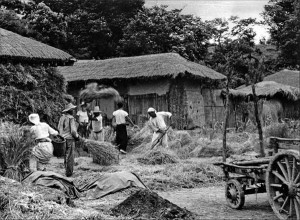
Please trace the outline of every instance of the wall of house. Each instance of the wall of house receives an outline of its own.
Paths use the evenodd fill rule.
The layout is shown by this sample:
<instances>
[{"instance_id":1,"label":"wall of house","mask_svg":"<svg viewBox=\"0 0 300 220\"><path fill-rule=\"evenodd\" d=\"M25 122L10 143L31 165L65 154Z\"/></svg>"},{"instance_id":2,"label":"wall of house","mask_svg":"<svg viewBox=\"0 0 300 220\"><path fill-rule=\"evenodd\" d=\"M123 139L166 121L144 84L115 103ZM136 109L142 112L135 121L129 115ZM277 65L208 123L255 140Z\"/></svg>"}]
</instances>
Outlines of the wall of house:
<instances>
[{"instance_id":1,"label":"wall of house","mask_svg":"<svg viewBox=\"0 0 300 220\"><path fill-rule=\"evenodd\" d=\"M186 128L188 129L196 126L200 127L204 125L211 126L217 122L217 121L222 122L224 119L224 112L225 110L223 100L221 97L221 89L206 88L208 84L203 84L199 81L189 80L185 80L184 87L187 111L186 122Z\"/></svg>"},{"instance_id":2,"label":"wall of house","mask_svg":"<svg viewBox=\"0 0 300 220\"><path fill-rule=\"evenodd\" d=\"M168 95L170 83L169 79L158 79L160 80L135 81L131 81L128 87L128 97L127 102L129 115L133 121L141 126L148 120L148 116L147 111L149 107L153 107L158 111L168 111Z\"/></svg>"}]
</instances>

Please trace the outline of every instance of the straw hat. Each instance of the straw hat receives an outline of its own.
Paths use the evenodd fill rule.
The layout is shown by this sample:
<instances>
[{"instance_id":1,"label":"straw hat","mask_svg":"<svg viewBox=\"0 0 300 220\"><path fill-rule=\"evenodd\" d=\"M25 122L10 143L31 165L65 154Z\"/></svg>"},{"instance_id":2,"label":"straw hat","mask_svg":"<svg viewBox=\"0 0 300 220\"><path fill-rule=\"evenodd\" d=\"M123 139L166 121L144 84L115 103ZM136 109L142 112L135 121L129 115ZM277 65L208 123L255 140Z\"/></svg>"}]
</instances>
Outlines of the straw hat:
<instances>
[{"instance_id":1,"label":"straw hat","mask_svg":"<svg viewBox=\"0 0 300 220\"><path fill-rule=\"evenodd\" d=\"M99 106L95 106L94 109L93 113L94 112L95 113L100 113L101 112Z\"/></svg>"},{"instance_id":2,"label":"straw hat","mask_svg":"<svg viewBox=\"0 0 300 220\"><path fill-rule=\"evenodd\" d=\"M36 125L40 123L40 119L38 114L32 113L34 114L30 114L29 117L29 121Z\"/></svg>"},{"instance_id":3,"label":"straw hat","mask_svg":"<svg viewBox=\"0 0 300 220\"><path fill-rule=\"evenodd\" d=\"M77 107L71 103L70 103L66 105L64 110L62 111L65 112L66 112L72 109L75 109Z\"/></svg>"},{"instance_id":4,"label":"straw hat","mask_svg":"<svg viewBox=\"0 0 300 220\"><path fill-rule=\"evenodd\" d=\"M154 108L150 107L147 112L149 113L150 112L156 112L156 110Z\"/></svg>"}]
</instances>

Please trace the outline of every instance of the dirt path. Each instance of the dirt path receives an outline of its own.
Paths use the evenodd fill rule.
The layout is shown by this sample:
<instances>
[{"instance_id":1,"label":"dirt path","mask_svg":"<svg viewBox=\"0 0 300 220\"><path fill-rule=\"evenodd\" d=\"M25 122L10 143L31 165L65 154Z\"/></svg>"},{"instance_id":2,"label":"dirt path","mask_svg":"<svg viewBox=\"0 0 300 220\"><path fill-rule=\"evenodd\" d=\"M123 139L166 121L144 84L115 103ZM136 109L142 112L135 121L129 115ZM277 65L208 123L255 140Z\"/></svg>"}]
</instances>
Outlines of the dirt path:
<instances>
[{"instance_id":1,"label":"dirt path","mask_svg":"<svg viewBox=\"0 0 300 220\"><path fill-rule=\"evenodd\" d=\"M185 189L177 191L169 192L160 192L159 195L168 200L178 205L198 214L201 219L261 219L272 220L277 219L270 206L266 194L257 194L257 202L256 199L256 195L247 195L244 208L241 210L235 210L228 207L225 200L224 191L224 187L218 187L211 187L191 189Z\"/></svg>"}]
</instances>

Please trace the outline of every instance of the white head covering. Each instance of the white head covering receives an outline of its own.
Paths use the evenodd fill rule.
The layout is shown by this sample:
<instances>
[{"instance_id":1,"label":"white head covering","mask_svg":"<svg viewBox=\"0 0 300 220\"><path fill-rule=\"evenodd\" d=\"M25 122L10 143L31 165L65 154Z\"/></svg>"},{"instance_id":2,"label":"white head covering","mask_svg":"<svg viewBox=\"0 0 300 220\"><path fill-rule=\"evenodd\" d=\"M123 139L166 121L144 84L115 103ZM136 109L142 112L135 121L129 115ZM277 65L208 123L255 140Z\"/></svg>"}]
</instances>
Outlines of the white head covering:
<instances>
[{"instance_id":1,"label":"white head covering","mask_svg":"<svg viewBox=\"0 0 300 220\"><path fill-rule=\"evenodd\" d=\"M94 109L93 113L94 112L95 113L100 113L101 112L99 106L95 106Z\"/></svg>"},{"instance_id":2,"label":"white head covering","mask_svg":"<svg viewBox=\"0 0 300 220\"><path fill-rule=\"evenodd\" d=\"M154 108L150 107L147 112L149 113L150 112L156 112L156 110Z\"/></svg>"},{"instance_id":3,"label":"white head covering","mask_svg":"<svg viewBox=\"0 0 300 220\"><path fill-rule=\"evenodd\" d=\"M34 114L30 114L29 117L29 121L36 125L40 123L40 119L38 114L32 113Z\"/></svg>"},{"instance_id":4,"label":"white head covering","mask_svg":"<svg viewBox=\"0 0 300 220\"><path fill-rule=\"evenodd\" d=\"M65 107L65 109L61 112L66 112L72 109L75 109L77 107L71 103L68 103Z\"/></svg>"}]
</instances>

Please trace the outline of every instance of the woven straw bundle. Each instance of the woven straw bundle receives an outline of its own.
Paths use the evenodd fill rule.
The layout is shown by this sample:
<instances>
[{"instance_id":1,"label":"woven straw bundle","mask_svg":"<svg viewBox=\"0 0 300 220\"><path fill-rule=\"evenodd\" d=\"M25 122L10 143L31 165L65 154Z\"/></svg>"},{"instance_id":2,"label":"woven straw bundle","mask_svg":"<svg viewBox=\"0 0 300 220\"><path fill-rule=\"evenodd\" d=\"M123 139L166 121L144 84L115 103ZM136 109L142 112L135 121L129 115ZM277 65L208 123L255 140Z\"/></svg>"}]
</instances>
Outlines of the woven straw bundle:
<instances>
[{"instance_id":1,"label":"woven straw bundle","mask_svg":"<svg viewBox=\"0 0 300 220\"><path fill-rule=\"evenodd\" d=\"M84 144L84 148L87 148L89 152L90 153L91 153L93 158L93 162L98 164L101 165L107 166L120 163L119 162L119 153L115 146L110 143L106 142L102 142L86 139L83 144Z\"/></svg>"}]
</instances>

